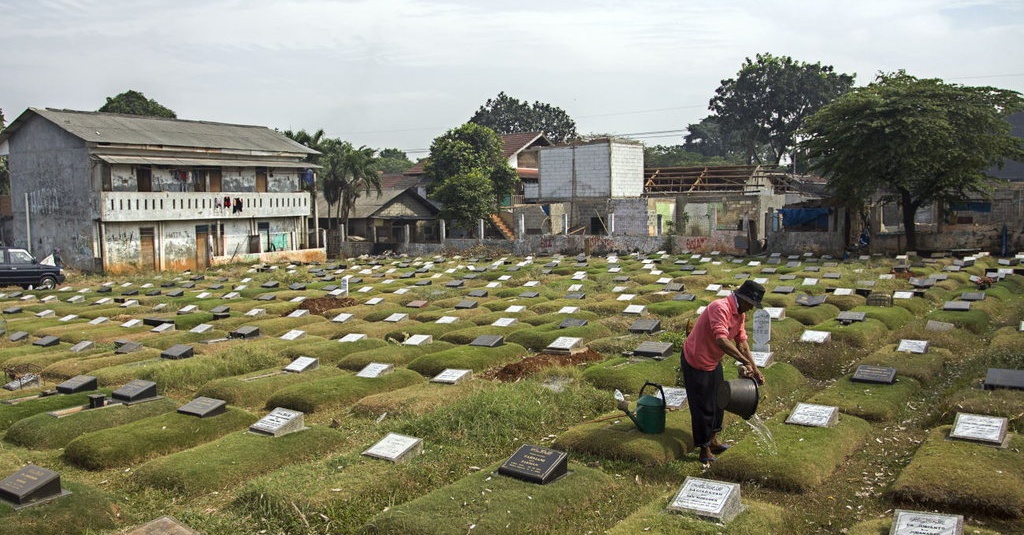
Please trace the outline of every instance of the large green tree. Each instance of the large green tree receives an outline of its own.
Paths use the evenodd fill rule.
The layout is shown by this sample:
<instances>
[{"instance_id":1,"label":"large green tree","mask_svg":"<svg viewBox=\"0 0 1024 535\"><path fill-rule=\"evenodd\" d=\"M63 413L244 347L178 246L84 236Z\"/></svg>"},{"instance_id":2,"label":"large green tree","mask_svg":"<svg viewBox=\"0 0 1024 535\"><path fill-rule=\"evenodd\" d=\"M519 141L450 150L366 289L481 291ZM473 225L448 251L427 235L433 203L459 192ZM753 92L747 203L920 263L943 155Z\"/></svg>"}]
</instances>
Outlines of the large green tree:
<instances>
[{"instance_id":1,"label":"large green tree","mask_svg":"<svg viewBox=\"0 0 1024 535\"><path fill-rule=\"evenodd\" d=\"M575 123L565 111L558 107L536 101L532 104L511 97L501 91L494 99L490 99L470 118L469 122L488 127L500 134L508 134L534 132L543 132L546 138L554 143L560 143L576 140L578 136Z\"/></svg>"},{"instance_id":2,"label":"large green tree","mask_svg":"<svg viewBox=\"0 0 1024 535\"><path fill-rule=\"evenodd\" d=\"M853 76L834 72L833 67L795 61L787 56L777 57L767 53L757 55L755 60L747 58L735 78L723 80L709 106L725 140L736 147L731 149L741 154L745 163L779 164L796 144L796 135L804 119L851 88L854 80Z\"/></svg>"},{"instance_id":3,"label":"large green tree","mask_svg":"<svg viewBox=\"0 0 1024 535\"><path fill-rule=\"evenodd\" d=\"M1000 166L1008 159L1020 160L1024 155L1024 141L1013 136L1005 115L1024 109L1024 101L1018 92L988 87L971 87L945 83L937 79L921 79L899 72L880 75L873 84L854 90L821 109L806 121L802 146L807 151L812 169L824 174L832 195L849 203L864 202L876 194L900 204L909 251L918 248L914 220L918 209L931 203L947 203L986 193L992 179L986 175L986 170Z\"/></svg>"},{"instance_id":4,"label":"large green tree","mask_svg":"<svg viewBox=\"0 0 1024 535\"><path fill-rule=\"evenodd\" d=\"M440 216L464 224L469 224L478 219L485 218L494 211L501 196L514 193L519 180L515 170L510 167L504 155L501 138L491 129L474 123L467 123L446 133L432 141L429 158L423 169L430 180L429 196L444 204Z\"/></svg>"},{"instance_id":5,"label":"large green tree","mask_svg":"<svg viewBox=\"0 0 1024 535\"><path fill-rule=\"evenodd\" d=\"M374 161L374 168L381 173L386 174L402 173L412 166L414 162L410 160L404 151L396 148L385 148L378 152Z\"/></svg>"},{"instance_id":6,"label":"large green tree","mask_svg":"<svg viewBox=\"0 0 1024 535\"><path fill-rule=\"evenodd\" d=\"M107 97L106 102L98 111L105 112L169 118L176 118L175 112L165 107L154 100L146 97L143 93L133 90L129 90L113 97Z\"/></svg>"}]
</instances>

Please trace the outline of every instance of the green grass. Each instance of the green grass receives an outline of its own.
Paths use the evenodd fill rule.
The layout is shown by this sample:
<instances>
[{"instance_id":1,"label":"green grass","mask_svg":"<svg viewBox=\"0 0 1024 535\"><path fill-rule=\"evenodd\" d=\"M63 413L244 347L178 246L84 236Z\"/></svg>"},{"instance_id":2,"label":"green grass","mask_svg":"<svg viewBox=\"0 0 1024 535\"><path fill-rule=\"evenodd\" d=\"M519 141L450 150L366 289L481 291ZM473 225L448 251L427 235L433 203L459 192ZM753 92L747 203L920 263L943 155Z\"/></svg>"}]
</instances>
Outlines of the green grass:
<instances>
[{"instance_id":1,"label":"green grass","mask_svg":"<svg viewBox=\"0 0 1024 535\"><path fill-rule=\"evenodd\" d=\"M972 385L947 396L942 404L941 422L946 423L953 423L956 413L961 412L1008 418L1009 431L1024 432L1024 391L1004 389L984 390Z\"/></svg>"},{"instance_id":2,"label":"green grass","mask_svg":"<svg viewBox=\"0 0 1024 535\"><path fill-rule=\"evenodd\" d=\"M850 381L848 375L812 397L809 401L818 404L836 406L844 413L871 421L890 421L899 417L905 411L907 402L921 390L920 382L908 377L900 378L892 385L869 384Z\"/></svg>"},{"instance_id":3,"label":"green grass","mask_svg":"<svg viewBox=\"0 0 1024 535\"><path fill-rule=\"evenodd\" d=\"M510 334L507 338L508 342L518 344L532 351L542 351L556 339L560 337L573 337L581 339L581 347L586 345L589 340L611 336L613 332L601 323L589 323L584 326L560 329L556 322L532 328L520 330Z\"/></svg>"},{"instance_id":4,"label":"green grass","mask_svg":"<svg viewBox=\"0 0 1024 535\"><path fill-rule=\"evenodd\" d=\"M72 493L44 504L29 507L18 511L0 502L0 525L5 533L24 535L78 534L95 533L100 530L114 529L117 525L118 508L113 497L95 488L62 477L61 486Z\"/></svg>"},{"instance_id":5,"label":"green grass","mask_svg":"<svg viewBox=\"0 0 1024 535\"><path fill-rule=\"evenodd\" d=\"M159 358L161 351L156 349L142 348L135 352L124 354L115 354L109 351L92 356L77 358L70 358L47 366L42 373L45 378L62 381L78 375L88 374L95 370L135 362Z\"/></svg>"},{"instance_id":6,"label":"green grass","mask_svg":"<svg viewBox=\"0 0 1024 535\"><path fill-rule=\"evenodd\" d=\"M517 344L508 343L494 348L468 346L461 346L421 356L415 359L408 364L409 369L417 372L426 377L432 377L447 368L464 369L470 369L477 372L493 367L516 361L527 354L528 350Z\"/></svg>"},{"instance_id":7,"label":"green grass","mask_svg":"<svg viewBox=\"0 0 1024 535\"><path fill-rule=\"evenodd\" d=\"M171 453L203 444L233 431L245 429L258 419L253 415L237 408L228 407L227 412L213 417L201 418L173 412L140 420L113 428L96 431L80 436L69 443L64 450L63 459L70 464L89 470L98 470L133 464L151 458Z\"/></svg>"},{"instance_id":8,"label":"green grass","mask_svg":"<svg viewBox=\"0 0 1024 535\"><path fill-rule=\"evenodd\" d=\"M358 371L372 362L391 364L398 366L403 366L421 356L458 347L447 342L435 341L429 344L414 346L393 344L386 349L373 349L350 354L338 360L338 367L349 370Z\"/></svg>"},{"instance_id":9,"label":"green grass","mask_svg":"<svg viewBox=\"0 0 1024 535\"><path fill-rule=\"evenodd\" d=\"M586 369L583 373L584 379L599 389L611 391L617 389L625 393L637 392L648 381L670 386L675 386L678 364L678 359L670 358L660 361L653 361L647 360L631 362L626 357L615 357Z\"/></svg>"},{"instance_id":10,"label":"green grass","mask_svg":"<svg viewBox=\"0 0 1024 535\"><path fill-rule=\"evenodd\" d=\"M380 392L393 390L423 381L423 377L412 371L400 368L376 378L364 378L353 375L346 375L322 378L282 388L269 397L266 403L266 409L282 407L308 413L312 413L353 403L363 397Z\"/></svg>"},{"instance_id":11,"label":"green grass","mask_svg":"<svg viewBox=\"0 0 1024 535\"><path fill-rule=\"evenodd\" d=\"M518 533L563 533L574 528L571 518L583 514L598 503L607 499L608 494L617 492L622 484L603 472L575 463L570 463L570 474L558 481L543 485L536 485L500 475L492 475L497 465L468 476L448 486L392 508L368 521L361 531L365 533L388 534L460 534L477 530L481 533L507 532Z\"/></svg>"},{"instance_id":12,"label":"green grass","mask_svg":"<svg viewBox=\"0 0 1024 535\"><path fill-rule=\"evenodd\" d=\"M511 334L519 330L528 329L533 327L529 324L518 321L507 327L502 327L487 325L482 325L454 330L448 332L436 338L438 340L458 345L462 345L469 344L479 336L484 335L499 335L507 337Z\"/></svg>"},{"instance_id":13,"label":"green grass","mask_svg":"<svg viewBox=\"0 0 1024 535\"><path fill-rule=\"evenodd\" d=\"M249 432L235 432L191 449L155 459L143 464L132 476L134 483L143 486L171 489L184 494L206 493L235 486L257 475L271 471L290 463L300 462L324 455L344 444L344 436L336 430L324 427L312 427L306 430L277 437L260 436Z\"/></svg>"},{"instance_id":14,"label":"green grass","mask_svg":"<svg viewBox=\"0 0 1024 535\"><path fill-rule=\"evenodd\" d=\"M228 404L256 408L261 408L265 406L267 399L280 389L297 384L325 378L339 376L346 372L331 366L322 366L318 369L300 373L281 372L281 367L261 370L240 376L216 379L207 383L197 391L197 395L225 400ZM244 380L263 374L276 373L276 375L249 380Z\"/></svg>"},{"instance_id":15,"label":"green grass","mask_svg":"<svg viewBox=\"0 0 1024 535\"><path fill-rule=\"evenodd\" d=\"M923 354L914 354L895 351L895 346L887 346L873 353L857 364L863 364L896 368L898 377L906 377L914 379L924 384L930 384L940 377L947 363L951 357L951 352L944 348L930 347L928 352Z\"/></svg>"},{"instance_id":16,"label":"green grass","mask_svg":"<svg viewBox=\"0 0 1024 535\"><path fill-rule=\"evenodd\" d=\"M825 304L811 307L796 305L786 308L786 313L787 318L792 318L804 325L809 326L817 325L836 317L840 311L839 308L826 302Z\"/></svg>"},{"instance_id":17,"label":"green grass","mask_svg":"<svg viewBox=\"0 0 1024 535\"><path fill-rule=\"evenodd\" d=\"M103 389L96 391L43 397L13 404L0 404L0 430L6 430L14 423L24 418L38 414L88 404L88 395L98 393L109 394L111 389Z\"/></svg>"},{"instance_id":18,"label":"green grass","mask_svg":"<svg viewBox=\"0 0 1024 535\"><path fill-rule=\"evenodd\" d=\"M808 492L820 485L833 473L846 457L857 451L868 437L871 426L865 421L856 417L841 414L836 425L830 428L809 427L782 423L788 414L780 414L765 423L774 438L775 451L759 442L755 436L749 436L736 444L713 465L712 476L738 481L754 481L763 486L787 491Z\"/></svg>"},{"instance_id":19,"label":"green grass","mask_svg":"<svg viewBox=\"0 0 1024 535\"><path fill-rule=\"evenodd\" d=\"M606 532L610 535L634 535L639 533L705 535L761 535L773 533L785 533L791 530L790 516L785 508L767 502L751 500L741 492L741 500L746 509L726 526L694 515L669 513L665 508L672 502L678 489L670 493L661 495L641 508Z\"/></svg>"},{"instance_id":20,"label":"green grass","mask_svg":"<svg viewBox=\"0 0 1024 535\"><path fill-rule=\"evenodd\" d=\"M909 464L902 471L893 486L892 492L896 502L939 509L949 513L956 512L975 515L981 513L1010 518L1024 517L1024 461L1019 452L1024 445L1024 437L1013 435L1009 449L1002 449L961 440L947 440L951 426L942 426L931 430Z\"/></svg>"},{"instance_id":21,"label":"green grass","mask_svg":"<svg viewBox=\"0 0 1024 535\"><path fill-rule=\"evenodd\" d=\"M454 403L482 391L499 387L499 383L469 379L457 385L451 385L427 382L419 383L396 390L367 396L356 402L352 407L352 412L358 415L375 417L386 414L390 417L405 415L422 415L438 409L440 407Z\"/></svg>"},{"instance_id":22,"label":"green grass","mask_svg":"<svg viewBox=\"0 0 1024 535\"><path fill-rule=\"evenodd\" d=\"M596 419L570 428L558 436L551 447L558 449L591 455L600 458L626 460L648 465L662 465L682 458L693 449L693 441L689 411L684 404L682 410L667 411L664 433L654 434L641 433L634 423L621 410L607 413ZM609 406L614 406L613 398L609 397ZM635 405L631 404L631 410L635 410Z\"/></svg>"},{"instance_id":23,"label":"green grass","mask_svg":"<svg viewBox=\"0 0 1024 535\"><path fill-rule=\"evenodd\" d=\"M841 344L857 348L868 348L877 346L879 342L887 339L889 331L885 324L877 320L869 318L862 321L844 325L834 319L825 322L814 326L814 330L831 332L831 344Z\"/></svg>"},{"instance_id":24,"label":"green grass","mask_svg":"<svg viewBox=\"0 0 1024 535\"><path fill-rule=\"evenodd\" d=\"M116 404L97 410L85 410L59 418L43 413L28 417L18 421L9 427L3 438L6 442L31 449L50 449L63 447L71 441L86 433L111 428L135 421L175 410L180 404L166 398L161 398L149 402L130 405Z\"/></svg>"},{"instance_id":25,"label":"green grass","mask_svg":"<svg viewBox=\"0 0 1024 535\"><path fill-rule=\"evenodd\" d=\"M988 330L991 324L989 315L972 304L971 310L965 311L955 311L935 310L925 316L928 319L951 323L960 328L966 329L975 334L981 334Z\"/></svg>"}]
</instances>

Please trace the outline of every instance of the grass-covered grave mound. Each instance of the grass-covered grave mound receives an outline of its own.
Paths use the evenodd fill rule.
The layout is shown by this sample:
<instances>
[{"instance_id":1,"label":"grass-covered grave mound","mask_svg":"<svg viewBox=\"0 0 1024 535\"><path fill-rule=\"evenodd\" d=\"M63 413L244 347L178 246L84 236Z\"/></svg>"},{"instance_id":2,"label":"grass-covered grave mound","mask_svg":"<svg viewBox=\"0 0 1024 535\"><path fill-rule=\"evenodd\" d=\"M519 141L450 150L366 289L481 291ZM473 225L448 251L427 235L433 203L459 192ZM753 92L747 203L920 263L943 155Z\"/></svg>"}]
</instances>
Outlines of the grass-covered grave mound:
<instances>
[{"instance_id":1,"label":"grass-covered grave mound","mask_svg":"<svg viewBox=\"0 0 1024 535\"><path fill-rule=\"evenodd\" d=\"M437 341L431 343L413 346L393 344L385 348L380 348L352 353L338 360L338 368L356 371L360 370L368 364L375 362L403 366L421 356L458 347L450 343Z\"/></svg>"},{"instance_id":2,"label":"grass-covered grave mound","mask_svg":"<svg viewBox=\"0 0 1024 535\"><path fill-rule=\"evenodd\" d=\"M322 366L317 369L300 373L283 372L280 368L266 369L239 376L217 379L207 383L197 391L197 395L224 400L229 404L254 408L263 408L266 404L267 399L279 390L297 384L345 374L344 371L332 366Z\"/></svg>"},{"instance_id":3,"label":"grass-covered grave mound","mask_svg":"<svg viewBox=\"0 0 1024 535\"><path fill-rule=\"evenodd\" d=\"M452 484L410 501L393 507L371 519L362 529L363 533L412 535L417 534L464 534L468 531L484 533L508 532L513 533L566 533L575 531L574 519L621 489L622 482L600 471L570 461L568 474L559 480L543 485L537 485L495 473L499 465L493 465L482 471L468 475Z\"/></svg>"},{"instance_id":4,"label":"grass-covered grave mound","mask_svg":"<svg viewBox=\"0 0 1024 535\"><path fill-rule=\"evenodd\" d=\"M672 493L663 495L643 506L633 514L619 522L606 532L609 535L634 535L640 533L666 534L709 535L751 535L780 534L790 531L790 518L785 508L769 503L749 499L741 493L741 503L747 508L727 525L690 514L679 514L667 511L666 507L672 502L678 489Z\"/></svg>"},{"instance_id":5,"label":"grass-covered grave mound","mask_svg":"<svg viewBox=\"0 0 1024 535\"><path fill-rule=\"evenodd\" d=\"M1019 452L1024 446L1024 438L1015 434L1011 436L1009 447L1005 449L961 440L947 439L952 426L941 426L931 430L923 443L897 478L892 489L893 498L900 503L968 514L982 513L1011 518L1024 517L1024 459Z\"/></svg>"},{"instance_id":6,"label":"grass-covered grave mound","mask_svg":"<svg viewBox=\"0 0 1024 535\"><path fill-rule=\"evenodd\" d=\"M528 354L528 350L517 344L507 343L497 347L481 347L464 345L441 351L420 356L409 363L408 368L427 377L432 377L447 368L462 369L470 369L476 372L513 362Z\"/></svg>"},{"instance_id":7,"label":"grass-covered grave mound","mask_svg":"<svg viewBox=\"0 0 1024 535\"><path fill-rule=\"evenodd\" d=\"M233 431L245 429L257 420L255 416L240 409L228 407L225 413L205 418L200 418L175 412L160 415L136 421L113 428L88 433L73 440L65 447L63 459L70 464L89 470L98 470L127 465L151 458L193 447L208 442Z\"/></svg>"},{"instance_id":8,"label":"grass-covered grave mound","mask_svg":"<svg viewBox=\"0 0 1024 535\"><path fill-rule=\"evenodd\" d=\"M920 391L921 387L918 381L909 377L899 377L893 385L856 382L850 380L851 375L839 379L833 384L818 393L809 400L812 403L839 407L843 413L872 421L890 421L899 417L906 410L908 401Z\"/></svg>"},{"instance_id":9,"label":"grass-covered grave mound","mask_svg":"<svg viewBox=\"0 0 1024 535\"><path fill-rule=\"evenodd\" d=\"M413 371L402 368L397 368L391 372L374 378L359 377L353 374L322 378L286 387L274 393L266 402L266 409L281 407L307 413L312 413L350 404L368 395L397 389L424 381L423 377Z\"/></svg>"},{"instance_id":10,"label":"grass-covered grave mound","mask_svg":"<svg viewBox=\"0 0 1024 535\"><path fill-rule=\"evenodd\" d=\"M210 492L236 485L259 474L267 473L288 464L319 457L345 445L345 436L337 430L320 426L314 426L305 430L276 437L263 436L248 432L235 432L194 448L151 460L139 467L132 477L135 483L142 486L170 489L189 494Z\"/></svg>"},{"instance_id":11,"label":"grass-covered grave mound","mask_svg":"<svg viewBox=\"0 0 1024 535\"><path fill-rule=\"evenodd\" d=\"M783 423L788 415L784 411L764 423L773 437L773 443L766 442L753 434L739 441L726 453L720 456L713 467L713 476L736 481L754 481L764 486L787 491L807 492L819 485L851 454L861 447L870 432L870 423L857 417L840 414L835 427L811 427Z\"/></svg>"},{"instance_id":12,"label":"grass-covered grave mound","mask_svg":"<svg viewBox=\"0 0 1024 535\"><path fill-rule=\"evenodd\" d=\"M592 421L577 425L560 434L553 443L554 448L573 452L584 453L606 459L619 459L637 462L648 465L662 465L682 458L693 449L693 441L689 411L685 404L681 410L670 410L666 412L665 432L654 434L642 433L622 411L608 413ZM614 405L614 400L609 396L609 406ZM631 405L631 410L635 410L635 406Z\"/></svg>"},{"instance_id":13,"label":"grass-covered grave mound","mask_svg":"<svg viewBox=\"0 0 1024 535\"><path fill-rule=\"evenodd\" d=\"M9 427L4 437L5 442L32 449L44 449L61 448L76 438L90 432L111 428L175 410L178 404L166 397L151 401L129 405L121 404L113 404L100 409L83 410L58 418L47 413L37 414L18 421Z\"/></svg>"},{"instance_id":14,"label":"grass-covered grave mound","mask_svg":"<svg viewBox=\"0 0 1024 535\"><path fill-rule=\"evenodd\" d=\"M88 395L98 393L109 395L111 389L102 389L97 391L39 397L32 399L11 404L0 404L0 430L6 430L17 421L34 415L88 404Z\"/></svg>"},{"instance_id":15,"label":"grass-covered grave mound","mask_svg":"<svg viewBox=\"0 0 1024 535\"><path fill-rule=\"evenodd\" d=\"M111 496L93 487L75 482L62 477L61 486L71 494L52 501L16 511L7 504L0 502L0 525L4 534L31 535L50 535L58 533L65 535L73 535L91 533L115 528L120 514L119 507Z\"/></svg>"}]
</instances>

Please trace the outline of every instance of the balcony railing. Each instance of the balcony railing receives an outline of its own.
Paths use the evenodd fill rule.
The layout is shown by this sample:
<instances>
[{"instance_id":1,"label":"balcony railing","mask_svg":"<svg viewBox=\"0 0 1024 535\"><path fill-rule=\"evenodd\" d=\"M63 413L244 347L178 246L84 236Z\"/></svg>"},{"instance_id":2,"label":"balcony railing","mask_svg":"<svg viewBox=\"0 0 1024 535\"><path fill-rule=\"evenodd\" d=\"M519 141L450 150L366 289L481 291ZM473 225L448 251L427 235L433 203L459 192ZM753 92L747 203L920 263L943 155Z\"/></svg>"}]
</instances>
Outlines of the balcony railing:
<instances>
[{"instance_id":1,"label":"balcony railing","mask_svg":"<svg viewBox=\"0 0 1024 535\"><path fill-rule=\"evenodd\" d=\"M100 198L100 219L105 222L151 221L193 219L229 219L308 216L311 212L309 194L305 192L289 193L221 192L195 193L191 192L102 192Z\"/></svg>"}]
</instances>

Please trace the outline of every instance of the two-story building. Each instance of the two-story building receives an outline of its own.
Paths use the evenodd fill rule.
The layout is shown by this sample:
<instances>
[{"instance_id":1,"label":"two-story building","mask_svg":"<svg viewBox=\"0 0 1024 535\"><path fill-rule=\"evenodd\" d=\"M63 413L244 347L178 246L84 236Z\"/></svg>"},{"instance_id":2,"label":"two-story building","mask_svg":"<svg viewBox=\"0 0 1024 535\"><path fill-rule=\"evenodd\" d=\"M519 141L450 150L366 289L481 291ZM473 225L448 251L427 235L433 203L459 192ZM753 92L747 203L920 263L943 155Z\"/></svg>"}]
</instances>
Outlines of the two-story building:
<instances>
[{"instance_id":1,"label":"two-story building","mask_svg":"<svg viewBox=\"0 0 1024 535\"><path fill-rule=\"evenodd\" d=\"M202 269L212 264L273 251L299 251L308 249L307 221L311 214L310 194L302 189L303 182L312 180L312 166L302 159L316 152L266 127L91 112L28 108L0 136L0 154L8 155L14 229L8 241L30 248L39 258L59 247L65 264L78 269L109 271ZM309 251L310 258L323 257L323 251Z\"/></svg>"}]
</instances>

